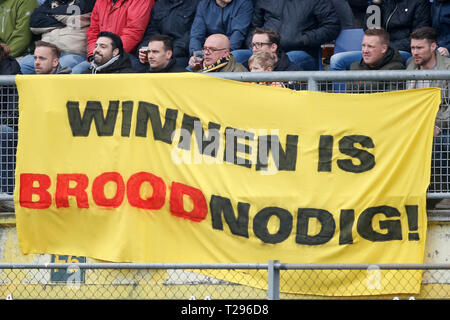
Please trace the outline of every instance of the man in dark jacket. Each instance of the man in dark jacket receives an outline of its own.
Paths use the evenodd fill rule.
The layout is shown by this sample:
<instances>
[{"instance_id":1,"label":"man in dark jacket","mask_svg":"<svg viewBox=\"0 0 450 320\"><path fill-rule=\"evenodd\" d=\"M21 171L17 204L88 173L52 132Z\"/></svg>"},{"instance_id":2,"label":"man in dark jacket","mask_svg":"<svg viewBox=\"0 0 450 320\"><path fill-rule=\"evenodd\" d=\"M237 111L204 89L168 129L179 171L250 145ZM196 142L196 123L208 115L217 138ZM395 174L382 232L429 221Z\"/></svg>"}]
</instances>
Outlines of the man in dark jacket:
<instances>
[{"instance_id":1,"label":"man in dark jacket","mask_svg":"<svg viewBox=\"0 0 450 320\"><path fill-rule=\"evenodd\" d=\"M256 53L260 51L266 51L272 53L275 57L276 61L274 69L271 71L302 71L303 69L299 66L292 62L284 51L280 47L280 35L276 31L268 29L257 28L253 30L252 35L250 46L252 50L239 50L232 53L240 63L242 63L248 69L248 60L252 54Z\"/></svg>"},{"instance_id":2,"label":"man in dark jacket","mask_svg":"<svg viewBox=\"0 0 450 320\"><path fill-rule=\"evenodd\" d=\"M389 35L384 29L366 29L362 42L362 59L351 64L350 70L398 70L405 69L405 66L402 61L402 57L398 50L390 46Z\"/></svg>"},{"instance_id":3,"label":"man in dark jacket","mask_svg":"<svg viewBox=\"0 0 450 320\"><path fill-rule=\"evenodd\" d=\"M275 1L269 0L256 0L255 9L251 25L251 31L258 27L277 31L281 37L280 48L286 52L290 59L305 70L318 69L318 54L322 44L336 39L340 30L340 22L334 8L333 3L329 0L296 0L298 1L284 0Z\"/></svg>"},{"instance_id":4,"label":"man in dark jacket","mask_svg":"<svg viewBox=\"0 0 450 320\"><path fill-rule=\"evenodd\" d=\"M437 51L444 56L449 56L450 48L450 0L434 0L431 10L432 26L437 32L437 41L438 47Z\"/></svg>"},{"instance_id":5,"label":"man in dark jacket","mask_svg":"<svg viewBox=\"0 0 450 320\"><path fill-rule=\"evenodd\" d=\"M9 47L5 44L0 44L0 75L12 75L21 74L21 71L20 66L16 59L12 57L9 55L10 51Z\"/></svg>"},{"instance_id":6,"label":"man in dark jacket","mask_svg":"<svg viewBox=\"0 0 450 320\"><path fill-rule=\"evenodd\" d=\"M176 59L177 64L186 67L190 56L189 50L190 32L199 0L161 0L156 1L151 13L150 21L145 32L143 39L138 47L139 49L139 60L146 70L147 54L146 50L141 50L142 47L147 47L151 36L155 34L159 34L168 35L171 39L173 43L173 55Z\"/></svg>"},{"instance_id":7,"label":"man in dark jacket","mask_svg":"<svg viewBox=\"0 0 450 320\"><path fill-rule=\"evenodd\" d=\"M166 35L160 35L156 34L151 36L148 43L148 49L147 54L148 66L145 72L154 73L162 73L183 72L187 72L186 68L176 63L176 59L173 54L173 45L172 41L170 37Z\"/></svg>"},{"instance_id":8,"label":"man in dark jacket","mask_svg":"<svg viewBox=\"0 0 450 320\"><path fill-rule=\"evenodd\" d=\"M411 56L410 51L410 33L418 28L425 26L430 26L431 22L430 15L430 5L429 0L373 0L368 8L363 29L381 28L385 29L389 34L390 38L390 45L400 51L405 61ZM330 65L330 70L348 70L352 62L361 60L361 53L358 51L350 51L346 52L341 52L332 57ZM374 5L377 10L370 9Z\"/></svg>"},{"instance_id":9,"label":"man in dark jacket","mask_svg":"<svg viewBox=\"0 0 450 320\"><path fill-rule=\"evenodd\" d=\"M410 52L410 33L419 28L431 25L430 10L430 4L429 0L380 0L376 1L372 1L374 5L378 5L380 7L381 17L381 26L370 26L370 16L368 16L364 28L371 28L373 27L386 29L390 36L390 45L401 51Z\"/></svg>"},{"instance_id":10,"label":"man in dark jacket","mask_svg":"<svg viewBox=\"0 0 450 320\"><path fill-rule=\"evenodd\" d=\"M89 68L89 69L82 73L90 73L94 74L103 73L131 73L135 72L131 67L131 62L126 52L125 52L121 38L112 32L104 31L99 33L93 52L93 59Z\"/></svg>"},{"instance_id":11,"label":"man in dark jacket","mask_svg":"<svg viewBox=\"0 0 450 320\"><path fill-rule=\"evenodd\" d=\"M398 50L389 45L389 34L383 29L366 29L362 42L362 59L351 64L350 70L400 70L405 69L405 65L403 64L402 57ZM404 89L400 84L396 85L389 82L380 81L376 82L370 81L360 81L359 83L354 85L353 88L359 91L366 92L366 88L369 92L378 91L385 91L386 89L395 90Z\"/></svg>"}]
</instances>

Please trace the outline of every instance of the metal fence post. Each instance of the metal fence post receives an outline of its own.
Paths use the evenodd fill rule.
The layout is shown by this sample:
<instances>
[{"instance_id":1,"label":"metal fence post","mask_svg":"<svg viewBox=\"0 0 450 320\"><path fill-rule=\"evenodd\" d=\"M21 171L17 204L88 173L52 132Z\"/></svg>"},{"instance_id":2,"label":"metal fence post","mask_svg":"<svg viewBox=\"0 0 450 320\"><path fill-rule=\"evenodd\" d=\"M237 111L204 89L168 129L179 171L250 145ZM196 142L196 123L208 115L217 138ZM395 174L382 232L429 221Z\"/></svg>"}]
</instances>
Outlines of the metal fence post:
<instances>
[{"instance_id":1,"label":"metal fence post","mask_svg":"<svg viewBox=\"0 0 450 320\"><path fill-rule=\"evenodd\" d=\"M268 263L268 300L278 300L281 298L279 297L280 291L280 277L279 260L270 260Z\"/></svg>"},{"instance_id":2,"label":"metal fence post","mask_svg":"<svg viewBox=\"0 0 450 320\"><path fill-rule=\"evenodd\" d=\"M308 91L318 91L317 81L311 77L312 78L308 78Z\"/></svg>"}]
</instances>

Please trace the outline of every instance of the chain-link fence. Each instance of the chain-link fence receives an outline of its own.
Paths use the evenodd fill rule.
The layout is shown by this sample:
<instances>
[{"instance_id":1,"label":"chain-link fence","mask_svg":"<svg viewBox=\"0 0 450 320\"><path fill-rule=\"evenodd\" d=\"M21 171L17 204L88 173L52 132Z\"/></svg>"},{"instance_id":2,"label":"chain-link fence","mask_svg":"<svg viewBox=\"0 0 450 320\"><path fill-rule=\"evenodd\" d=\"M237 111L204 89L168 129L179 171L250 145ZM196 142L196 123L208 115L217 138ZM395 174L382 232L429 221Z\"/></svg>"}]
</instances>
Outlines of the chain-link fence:
<instances>
[{"instance_id":1,"label":"chain-link fence","mask_svg":"<svg viewBox=\"0 0 450 320\"><path fill-rule=\"evenodd\" d=\"M0 299L217 299L297 299L350 297L355 299L364 298L390 298L441 299L450 297L450 265L391 266L373 265L336 265L332 266L310 265L291 265L271 261L266 264L206 265L202 264L188 265L138 264L93 264L89 263L75 264L0 264ZM409 81L416 80L434 81L450 79L450 71L432 71L334 72L323 71L319 72L227 73L219 73L211 75L233 80L253 82L266 81L283 81L292 90L307 90L340 93L370 93L406 89ZM0 78L1 123L0 168L0 200L12 200L14 185L15 152L17 144L18 98L13 76ZM443 120L442 133L434 139L430 186L427 195L429 199L450 198L448 183L448 138L449 118ZM442 90L443 108L449 108L448 90ZM385 294L399 289L391 287L395 283L400 283L401 287L397 293ZM422 279L419 288L414 284L419 275Z\"/></svg>"},{"instance_id":2,"label":"chain-link fence","mask_svg":"<svg viewBox=\"0 0 450 320\"><path fill-rule=\"evenodd\" d=\"M90 263L82 264L55 263L45 264L0 264L0 299L178 299L185 300L192 299L203 300L234 299L238 300L255 299L342 299L381 299L407 298L420 299L450 299L450 265L320 265L287 264L276 261L270 261L266 264L126 264L110 263L94 264ZM417 286L417 277L421 278L421 286Z\"/></svg>"}]
</instances>

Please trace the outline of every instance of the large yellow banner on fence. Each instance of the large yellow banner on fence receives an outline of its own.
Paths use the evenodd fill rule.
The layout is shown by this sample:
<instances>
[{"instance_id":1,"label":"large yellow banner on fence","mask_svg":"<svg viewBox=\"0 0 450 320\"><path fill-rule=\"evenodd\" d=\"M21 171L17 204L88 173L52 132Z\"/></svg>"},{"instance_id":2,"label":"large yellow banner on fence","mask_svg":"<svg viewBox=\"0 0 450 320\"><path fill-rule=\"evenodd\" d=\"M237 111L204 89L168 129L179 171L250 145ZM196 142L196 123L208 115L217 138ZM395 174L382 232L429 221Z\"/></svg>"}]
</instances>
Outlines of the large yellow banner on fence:
<instances>
[{"instance_id":1,"label":"large yellow banner on fence","mask_svg":"<svg viewBox=\"0 0 450 320\"><path fill-rule=\"evenodd\" d=\"M22 253L47 253L76 255L117 262L137 262L246 263L273 260L289 263L422 263L426 233L426 191L430 178L433 125L440 101L440 89L426 89L386 93L354 95L299 91L220 79L199 74L168 75L103 75L17 76L20 112L15 195L18 235ZM298 280L282 279L281 291L301 293L329 294L329 286L343 286L342 295L368 294L351 285L351 279L333 275L323 286L306 279ZM387 279L389 285L377 287L375 293L409 292L401 282L415 283L414 292L420 289L420 272L404 280ZM259 285L243 276L244 284Z\"/></svg>"}]
</instances>

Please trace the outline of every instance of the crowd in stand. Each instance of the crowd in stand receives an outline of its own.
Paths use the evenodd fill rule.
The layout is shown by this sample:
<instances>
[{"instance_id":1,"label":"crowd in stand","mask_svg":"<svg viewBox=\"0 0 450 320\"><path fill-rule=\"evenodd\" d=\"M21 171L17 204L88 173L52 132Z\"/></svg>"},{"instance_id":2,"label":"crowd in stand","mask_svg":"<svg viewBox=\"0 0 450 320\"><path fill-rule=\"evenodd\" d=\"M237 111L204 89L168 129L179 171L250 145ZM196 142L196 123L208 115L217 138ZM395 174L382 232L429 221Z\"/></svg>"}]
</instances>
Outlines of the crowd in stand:
<instances>
[{"instance_id":1,"label":"crowd in stand","mask_svg":"<svg viewBox=\"0 0 450 320\"><path fill-rule=\"evenodd\" d=\"M269 0L39 0L0 0L0 20L2 24L0 32L0 74L27 74L42 73L35 70L36 59L34 50L37 40L57 47L59 65L72 73L101 73L112 68L100 68L94 57L100 55L99 33L107 31L120 37L120 57L114 61L121 64L121 68L114 68L115 72L175 72L186 71L203 72L248 71L248 59L258 51L272 52L276 61L274 71L320 70L321 46L336 40L342 30L359 28L364 29L385 29L388 36L388 57L399 60L401 54L401 65L388 63L391 69L404 69L411 55L410 34L415 30L426 26L433 27L437 33L437 54L448 57L450 48L450 0L444 0ZM363 50L344 52L331 56L330 70L365 69L369 70L386 69L385 65L363 63L364 45ZM163 59L162 51L170 55L170 68L161 65L159 59ZM161 50L149 49L150 42L163 43ZM223 47L208 45L219 38L223 40ZM199 60L193 53L203 51L203 60ZM155 40L154 35L167 36L162 40Z\"/></svg>"},{"instance_id":2,"label":"crowd in stand","mask_svg":"<svg viewBox=\"0 0 450 320\"><path fill-rule=\"evenodd\" d=\"M320 70L322 45L333 43L344 29L363 29L364 33L360 50L337 53L330 58L330 70L357 70L450 69L450 0L214 0L0 0L0 74L64 74L191 72L301 71ZM409 83L409 88L439 85L448 87L446 83ZM437 124L435 135L449 135L447 128L443 129ZM448 111L443 105L439 114L448 120ZM1 134L13 134L3 128ZM281 82L269 85L284 86Z\"/></svg>"}]
</instances>

